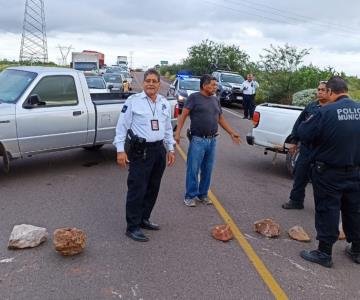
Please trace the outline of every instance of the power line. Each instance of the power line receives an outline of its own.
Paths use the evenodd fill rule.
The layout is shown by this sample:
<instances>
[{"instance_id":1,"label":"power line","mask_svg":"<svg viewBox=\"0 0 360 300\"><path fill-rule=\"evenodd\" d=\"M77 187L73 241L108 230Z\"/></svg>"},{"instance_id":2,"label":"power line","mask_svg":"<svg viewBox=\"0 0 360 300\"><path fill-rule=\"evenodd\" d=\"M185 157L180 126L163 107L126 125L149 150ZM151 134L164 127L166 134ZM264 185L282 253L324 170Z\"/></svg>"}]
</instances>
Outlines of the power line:
<instances>
[{"instance_id":1,"label":"power line","mask_svg":"<svg viewBox=\"0 0 360 300\"><path fill-rule=\"evenodd\" d=\"M333 27L334 29L343 31L347 33L354 34L358 34L359 30L338 24L337 23L323 22L313 18L313 17L302 15L285 10L278 9L273 7L271 7L265 4L254 3L250 1L237 0L237 2L230 0L226 1L237 5L241 2L241 5L247 6L254 9L275 15L285 18L295 20L293 21L308 22L313 23L326 28Z\"/></svg>"},{"instance_id":2,"label":"power line","mask_svg":"<svg viewBox=\"0 0 360 300\"><path fill-rule=\"evenodd\" d=\"M240 12L243 16L245 13L249 15L257 17L261 19L269 20L273 22L278 23L289 25L299 25L299 21L295 22L294 20L289 20L288 16L281 15L283 19L280 19L276 18L276 14L267 11L265 15L260 13L258 8L251 8L257 11L256 12L246 11L246 12L237 8L240 6L234 7L236 6L228 6L213 2L212 1L204 0L204 2L213 5L213 6L220 7L225 9L230 10L234 13L240 14ZM335 27L335 30L332 29L331 33L340 36L347 38L350 36L348 35L359 37L358 33L341 30L338 29L340 28ZM320 26L326 26L327 30L329 28L328 24L323 24ZM301 20L306 21L311 25L313 26L317 24L310 24L309 20ZM325 30L321 30L318 28L319 31L323 31Z\"/></svg>"}]
</instances>

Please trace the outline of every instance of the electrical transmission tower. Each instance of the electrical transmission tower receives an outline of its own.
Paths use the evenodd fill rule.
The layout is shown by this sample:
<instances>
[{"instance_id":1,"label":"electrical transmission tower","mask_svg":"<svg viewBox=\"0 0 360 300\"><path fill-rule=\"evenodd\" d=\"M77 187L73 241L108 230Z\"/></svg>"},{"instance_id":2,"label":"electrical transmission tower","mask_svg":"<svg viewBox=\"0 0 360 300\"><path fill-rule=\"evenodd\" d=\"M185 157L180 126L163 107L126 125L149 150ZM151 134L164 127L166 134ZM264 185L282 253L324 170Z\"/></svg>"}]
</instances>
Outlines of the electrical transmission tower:
<instances>
[{"instance_id":1,"label":"electrical transmission tower","mask_svg":"<svg viewBox=\"0 0 360 300\"><path fill-rule=\"evenodd\" d=\"M44 63L48 62L48 54L46 34L46 30L44 8L44 0L26 0L25 7L22 35L20 54L20 62L28 61L32 62L37 61Z\"/></svg>"},{"instance_id":2,"label":"electrical transmission tower","mask_svg":"<svg viewBox=\"0 0 360 300\"><path fill-rule=\"evenodd\" d=\"M67 65L67 58L69 54L71 49L73 49L72 46L73 45L67 46L61 46L59 44L57 48L59 49L62 59L62 60L61 64L64 66Z\"/></svg>"}]
</instances>

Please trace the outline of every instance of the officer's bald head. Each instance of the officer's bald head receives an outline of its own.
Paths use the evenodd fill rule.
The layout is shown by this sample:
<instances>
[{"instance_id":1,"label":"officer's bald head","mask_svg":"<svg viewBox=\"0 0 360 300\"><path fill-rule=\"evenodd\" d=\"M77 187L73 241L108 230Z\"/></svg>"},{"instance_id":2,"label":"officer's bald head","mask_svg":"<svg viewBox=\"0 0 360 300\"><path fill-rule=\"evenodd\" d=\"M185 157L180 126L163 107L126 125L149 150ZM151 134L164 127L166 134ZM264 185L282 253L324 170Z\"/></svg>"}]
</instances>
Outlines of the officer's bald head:
<instances>
[{"instance_id":1,"label":"officer's bald head","mask_svg":"<svg viewBox=\"0 0 360 300\"><path fill-rule=\"evenodd\" d=\"M346 93L348 92L348 88L347 84L345 80L339 76L334 76L327 81L326 86L327 90L331 90L334 94L341 94Z\"/></svg>"}]
</instances>

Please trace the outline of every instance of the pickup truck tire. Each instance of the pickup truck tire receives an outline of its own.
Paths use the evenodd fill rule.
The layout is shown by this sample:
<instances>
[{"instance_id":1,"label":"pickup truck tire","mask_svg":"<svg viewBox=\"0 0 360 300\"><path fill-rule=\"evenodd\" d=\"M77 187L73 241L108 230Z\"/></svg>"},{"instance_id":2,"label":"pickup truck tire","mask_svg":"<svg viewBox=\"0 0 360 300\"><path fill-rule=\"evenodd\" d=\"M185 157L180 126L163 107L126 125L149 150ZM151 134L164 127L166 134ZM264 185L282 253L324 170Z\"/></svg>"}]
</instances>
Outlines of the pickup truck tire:
<instances>
[{"instance_id":1,"label":"pickup truck tire","mask_svg":"<svg viewBox=\"0 0 360 300\"><path fill-rule=\"evenodd\" d=\"M0 144L0 156L2 156L3 164L3 170L5 173L9 173L10 169L10 160L9 153L6 152L6 150L2 144Z\"/></svg>"},{"instance_id":2,"label":"pickup truck tire","mask_svg":"<svg viewBox=\"0 0 360 300\"><path fill-rule=\"evenodd\" d=\"M87 146L83 147L85 150L90 151L96 151L103 147L105 145L101 144L98 144L100 145Z\"/></svg>"},{"instance_id":3,"label":"pickup truck tire","mask_svg":"<svg viewBox=\"0 0 360 300\"><path fill-rule=\"evenodd\" d=\"M286 166L288 171L293 178L294 173L295 165L299 155L299 151L298 149L294 155L291 155L288 151L286 154Z\"/></svg>"}]
</instances>

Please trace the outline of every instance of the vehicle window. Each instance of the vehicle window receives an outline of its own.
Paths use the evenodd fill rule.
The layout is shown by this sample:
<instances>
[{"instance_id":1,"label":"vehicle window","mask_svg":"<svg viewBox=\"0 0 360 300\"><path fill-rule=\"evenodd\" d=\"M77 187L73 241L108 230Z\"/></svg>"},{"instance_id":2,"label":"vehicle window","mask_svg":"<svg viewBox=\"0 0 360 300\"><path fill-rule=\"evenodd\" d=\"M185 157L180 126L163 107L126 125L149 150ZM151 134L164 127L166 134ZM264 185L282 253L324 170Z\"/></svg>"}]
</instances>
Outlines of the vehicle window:
<instances>
[{"instance_id":1,"label":"vehicle window","mask_svg":"<svg viewBox=\"0 0 360 300\"><path fill-rule=\"evenodd\" d=\"M75 82L73 76L48 76L41 79L34 89L31 94L37 94L42 102L45 102L45 106L55 106L72 105L76 105L78 102L77 92Z\"/></svg>"},{"instance_id":2,"label":"vehicle window","mask_svg":"<svg viewBox=\"0 0 360 300\"><path fill-rule=\"evenodd\" d=\"M221 74L221 78L220 76L222 82L236 83L241 84L244 80L244 79L241 75L231 74Z\"/></svg>"},{"instance_id":3,"label":"vehicle window","mask_svg":"<svg viewBox=\"0 0 360 300\"><path fill-rule=\"evenodd\" d=\"M14 70L6 70L0 73L0 102L15 103L22 94L31 83L37 75L36 73L26 71Z\"/></svg>"},{"instance_id":4,"label":"vehicle window","mask_svg":"<svg viewBox=\"0 0 360 300\"><path fill-rule=\"evenodd\" d=\"M96 89L106 89L106 86L104 80L100 77L86 77L86 80L89 88Z\"/></svg>"},{"instance_id":5,"label":"vehicle window","mask_svg":"<svg viewBox=\"0 0 360 300\"><path fill-rule=\"evenodd\" d=\"M200 81L198 80L180 80L179 83L179 89L183 90L187 90L200 91Z\"/></svg>"},{"instance_id":6,"label":"vehicle window","mask_svg":"<svg viewBox=\"0 0 360 300\"><path fill-rule=\"evenodd\" d=\"M113 83L117 83L122 81L121 78L122 77L118 74L104 74L104 80L107 82Z\"/></svg>"}]
</instances>

